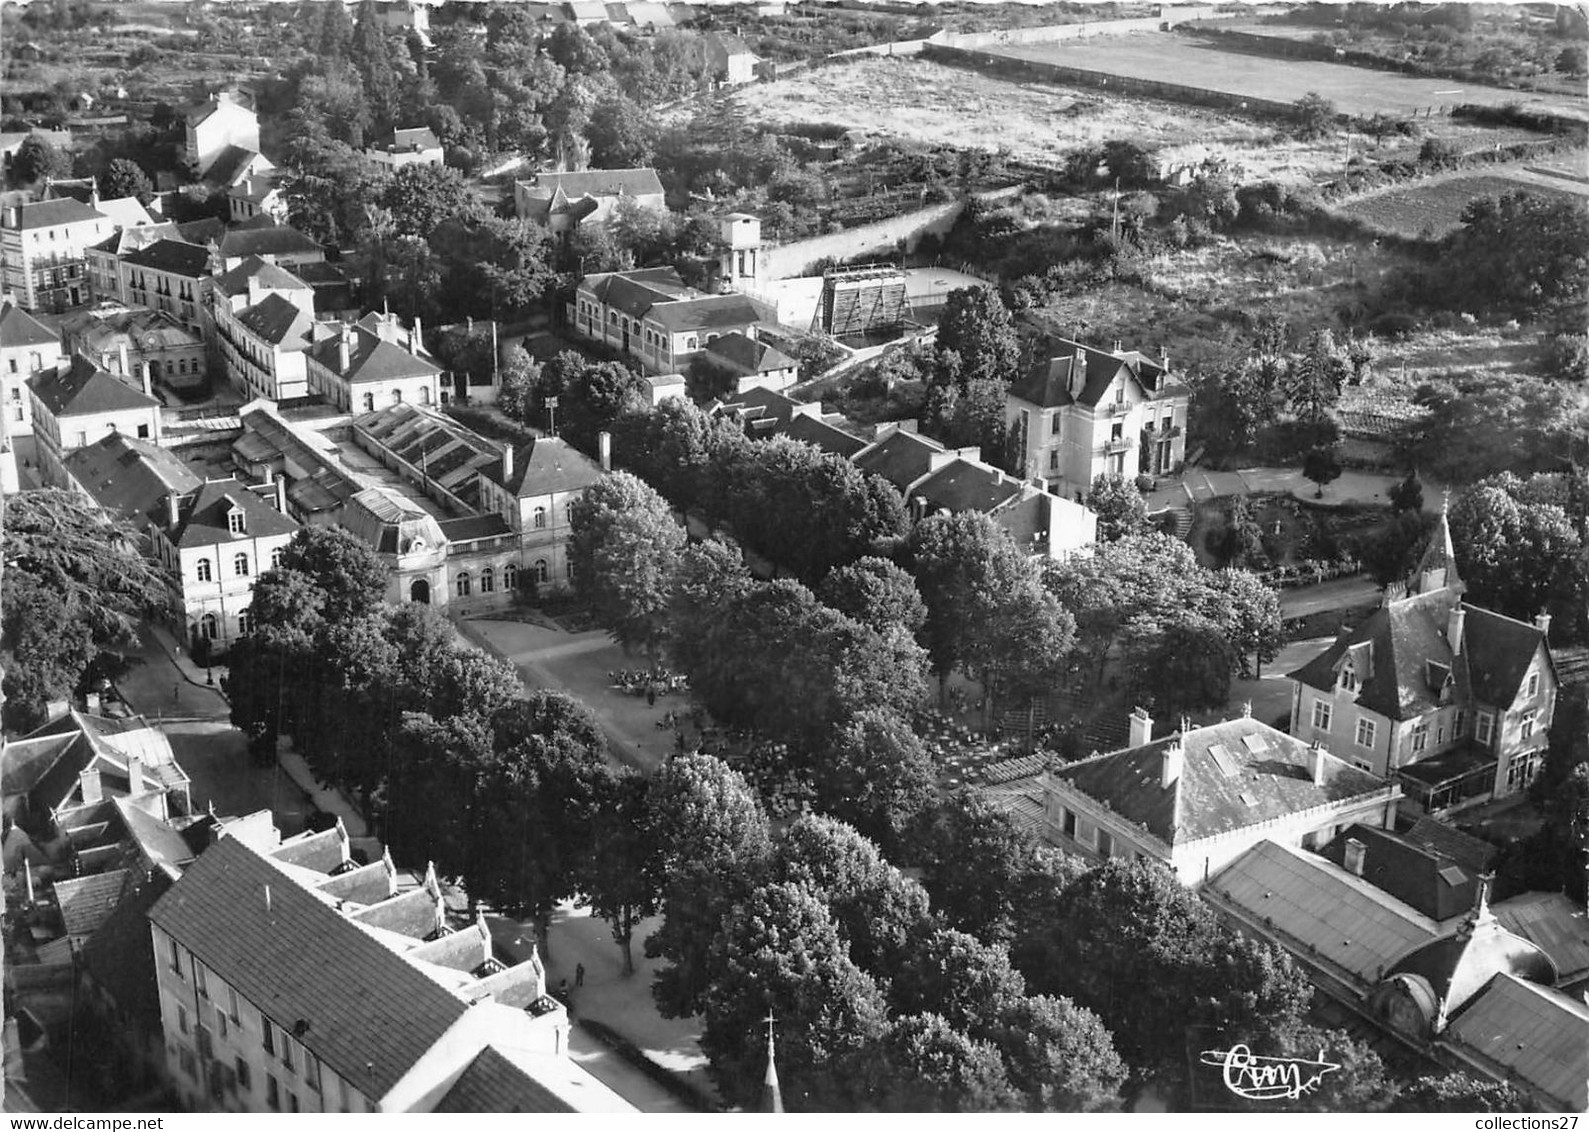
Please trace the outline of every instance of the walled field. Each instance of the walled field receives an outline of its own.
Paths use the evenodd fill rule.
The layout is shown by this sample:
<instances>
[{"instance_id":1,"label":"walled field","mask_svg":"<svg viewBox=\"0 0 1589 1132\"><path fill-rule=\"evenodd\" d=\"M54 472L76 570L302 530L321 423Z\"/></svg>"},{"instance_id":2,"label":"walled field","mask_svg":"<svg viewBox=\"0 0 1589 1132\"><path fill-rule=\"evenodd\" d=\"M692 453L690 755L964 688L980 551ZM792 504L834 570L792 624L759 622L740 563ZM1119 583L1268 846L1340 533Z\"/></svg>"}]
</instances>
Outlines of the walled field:
<instances>
[{"instance_id":1,"label":"walled field","mask_svg":"<svg viewBox=\"0 0 1589 1132\"><path fill-rule=\"evenodd\" d=\"M1530 93L1461 83L1454 80L1419 78L1332 63L1279 59L1226 51L1191 38L1167 33L1147 33L1050 44L980 48L979 54L1078 68L1134 80L1183 84L1231 96L1290 103L1313 91L1334 102L1342 112L1366 116L1379 112L1399 116L1433 107L1468 103L1498 106L1516 102L1527 108L1589 119L1589 100L1560 95Z\"/></svg>"},{"instance_id":2,"label":"walled field","mask_svg":"<svg viewBox=\"0 0 1589 1132\"><path fill-rule=\"evenodd\" d=\"M1165 159L1195 161L1215 152L1243 166L1250 178L1306 177L1338 167L1341 150L1337 142L1303 143L1277 136L1274 130L1241 116L1147 99L1074 91L1050 84L1009 82L973 71L917 59L879 58L823 68L786 79L745 88L734 95L752 119L775 123L833 123L873 138L888 137L965 149L1005 150L1018 160L1057 166L1069 151L1115 139L1129 139L1162 151Z\"/></svg>"},{"instance_id":3,"label":"walled field","mask_svg":"<svg viewBox=\"0 0 1589 1132\"><path fill-rule=\"evenodd\" d=\"M1413 237L1439 237L1459 226L1462 210L1473 200L1523 189L1536 193L1580 196L1589 191L1589 186L1565 180L1529 175L1526 170L1508 170L1506 176L1485 172L1434 178L1411 186L1392 188L1364 196L1339 206L1335 211L1388 233Z\"/></svg>"}]
</instances>

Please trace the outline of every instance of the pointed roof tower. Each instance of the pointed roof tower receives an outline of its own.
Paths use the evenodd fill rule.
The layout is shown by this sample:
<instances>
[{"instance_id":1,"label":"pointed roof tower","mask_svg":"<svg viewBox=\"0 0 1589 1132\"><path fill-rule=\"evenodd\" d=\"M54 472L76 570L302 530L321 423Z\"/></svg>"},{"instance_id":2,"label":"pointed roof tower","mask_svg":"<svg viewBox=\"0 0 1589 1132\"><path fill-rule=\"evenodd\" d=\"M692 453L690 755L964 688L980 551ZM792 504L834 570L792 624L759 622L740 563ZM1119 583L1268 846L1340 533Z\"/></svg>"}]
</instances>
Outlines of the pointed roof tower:
<instances>
[{"instance_id":1,"label":"pointed roof tower","mask_svg":"<svg viewBox=\"0 0 1589 1132\"><path fill-rule=\"evenodd\" d=\"M767 1063L762 1100L761 1113L783 1113L784 1109L775 1061L774 1030L775 1019L770 1010L768 1016L763 1020L767 1028Z\"/></svg>"},{"instance_id":2,"label":"pointed roof tower","mask_svg":"<svg viewBox=\"0 0 1589 1132\"><path fill-rule=\"evenodd\" d=\"M1465 593L1466 586L1459 576L1448 520L1449 491L1434 529L1419 563L1407 581L1408 596L1426 594L1445 588L1455 594Z\"/></svg>"}]
</instances>

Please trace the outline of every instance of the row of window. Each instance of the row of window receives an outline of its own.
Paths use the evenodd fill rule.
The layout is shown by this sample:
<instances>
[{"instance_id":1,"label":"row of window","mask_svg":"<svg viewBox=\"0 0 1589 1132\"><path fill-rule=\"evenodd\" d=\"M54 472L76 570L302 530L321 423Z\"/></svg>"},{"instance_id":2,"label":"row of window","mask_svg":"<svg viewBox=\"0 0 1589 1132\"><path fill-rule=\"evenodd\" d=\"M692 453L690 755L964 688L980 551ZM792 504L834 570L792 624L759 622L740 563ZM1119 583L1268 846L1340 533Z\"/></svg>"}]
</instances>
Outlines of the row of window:
<instances>
[{"instance_id":1,"label":"row of window","mask_svg":"<svg viewBox=\"0 0 1589 1132\"><path fill-rule=\"evenodd\" d=\"M477 581L476 576L465 570L456 574L454 581L456 596L462 598L471 596ZM501 569L501 583L504 591L511 591L519 585L519 567L513 563L508 563ZM496 584L496 573L492 567L486 567L478 574L478 589L481 594L494 592ZM544 559L538 559L528 568L530 574L539 585L549 581L549 563ZM572 563L565 563L565 576L572 578Z\"/></svg>"},{"instance_id":2,"label":"row of window","mask_svg":"<svg viewBox=\"0 0 1589 1132\"><path fill-rule=\"evenodd\" d=\"M214 580L211 560L206 557L197 560L195 564L196 582L210 582ZM234 576L250 576L250 559L246 553L237 553L232 560L232 572ZM274 568L280 565L282 548L278 547L271 551L270 566ZM241 527L233 529L232 533L242 533Z\"/></svg>"},{"instance_id":3,"label":"row of window","mask_svg":"<svg viewBox=\"0 0 1589 1132\"><path fill-rule=\"evenodd\" d=\"M213 641L220 637L220 619L215 613L205 613L199 620L196 627L197 634L204 639ZM246 609L237 614L237 636L241 637L248 636L252 631L252 618L251 609Z\"/></svg>"},{"instance_id":4,"label":"row of window","mask_svg":"<svg viewBox=\"0 0 1589 1132\"><path fill-rule=\"evenodd\" d=\"M1476 715L1474 736L1475 742L1482 747L1491 747L1498 734L1494 712L1482 711ZM1365 716L1358 716L1354 738L1357 746L1372 749L1377 741L1377 722ZM1319 698L1313 703L1312 724L1315 730L1330 731L1333 720L1333 705ZM1414 726L1411 735L1411 751L1414 755L1424 752L1428 746L1429 728L1427 721L1421 721ZM1533 738L1537 722L1537 712L1530 708L1519 715L1519 734L1521 739L1526 740ZM1466 712L1459 710L1456 714L1452 737L1457 738L1465 733ZM1436 733L1436 745L1443 745L1445 741L1444 727L1439 727Z\"/></svg>"}]
</instances>

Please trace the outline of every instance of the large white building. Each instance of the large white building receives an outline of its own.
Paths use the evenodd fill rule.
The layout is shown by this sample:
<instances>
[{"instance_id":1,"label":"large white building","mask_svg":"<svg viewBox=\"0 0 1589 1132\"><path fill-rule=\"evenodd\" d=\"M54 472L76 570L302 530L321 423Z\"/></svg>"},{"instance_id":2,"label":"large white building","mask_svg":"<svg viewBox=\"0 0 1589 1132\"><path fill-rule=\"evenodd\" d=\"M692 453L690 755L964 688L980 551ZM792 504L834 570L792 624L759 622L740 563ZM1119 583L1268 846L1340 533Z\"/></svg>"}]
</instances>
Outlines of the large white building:
<instances>
[{"instance_id":1,"label":"large white building","mask_svg":"<svg viewBox=\"0 0 1589 1132\"><path fill-rule=\"evenodd\" d=\"M0 310L0 410L5 414L5 435L9 438L32 435L33 429L32 399L27 384L32 377L53 369L66 360L59 333L44 325L15 304L7 303Z\"/></svg>"},{"instance_id":2,"label":"large white building","mask_svg":"<svg viewBox=\"0 0 1589 1132\"><path fill-rule=\"evenodd\" d=\"M65 485L66 478L62 461L66 454L95 442L112 431L158 442L162 431L161 403L149 393L147 373L141 391L78 354L68 363L34 376L30 386L36 453L45 483Z\"/></svg>"},{"instance_id":3,"label":"large white building","mask_svg":"<svg viewBox=\"0 0 1589 1132\"><path fill-rule=\"evenodd\" d=\"M112 235L117 225L102 212L69 196L50 200L5 206L0 212L0 285L24 309L57 313L86 302L91 295L84 250Z\"/></svg>"}]
</instances>

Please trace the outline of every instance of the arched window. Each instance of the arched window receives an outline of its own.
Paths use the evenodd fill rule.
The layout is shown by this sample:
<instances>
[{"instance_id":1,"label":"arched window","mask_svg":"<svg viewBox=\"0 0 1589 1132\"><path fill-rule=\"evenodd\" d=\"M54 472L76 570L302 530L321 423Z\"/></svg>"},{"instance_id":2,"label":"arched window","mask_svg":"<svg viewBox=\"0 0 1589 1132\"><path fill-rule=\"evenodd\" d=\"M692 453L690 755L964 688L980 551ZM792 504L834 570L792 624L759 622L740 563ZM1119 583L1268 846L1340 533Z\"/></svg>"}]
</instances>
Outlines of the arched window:
<instances>
[{"instance_id":1,"label":"arched window","mask_svg":"<svg viewBox=\"0 0 1589 1132\"><path fill-rule=\"evenodd\" d=\"M363 397L363 407L366 412L374 411L374 397L373 393L366 393Z\"/></svg>"},{"instance_id":2,"label":"arched window","mask_svg":"<svg viewBox=\"0 0 1589 1132\"><path fill-rule=\"evenodd\" d=\"M394 405L403 402L402 393L400 389L395 388L391 390L391 401Z\"/></svg>"},{"instance_id":3,"label":"arched window","mask_svg":"<svg viewBox=\"0 0 1589 1132\"><path fill-rule=\"evenodd\" d=\"M480 581L480 591L483 593L490 593L494 591L494 584L495 580L493 568L489 567L485 567L481 572Z\"/></svg>"},{"instance_id":4,"label":"arched window","mask_svg":"<svg viewBox=\"0 0 1589 1132\"><path fill-rule=\"evenodd\" d=\"M283 551L283 547L277 547L271 550L270 559L271 568L279 568L282 561Z\"/></svg>"},{"instance_id":5,"label":"arched window","mask_svg":"<svg viewBox=\"0 0 1589 1132\"><path fill-rule=\"evenodd\" d=\"M547 524L547 513L545 507L535 507L533 514L533 525L535 529L544 529Z\"/></svg>"},{"instance_id":6,"label":"arched window","mask_svg":"<svg viewBox=\"0 0 1589 1132\"><path fill-rule=\"evenodd\" d=\"M564 517L565 523L572 524L573 512L573 500L568 500L564 506Z\"/></svg>"},{"instance_id":7,"label":"arched window","mask_svg":"<svg viewBox=\"0 0 1589 1132\"><path fill-rule=\"evenodd\" d=\"M508 563L503 568L502 574L503 588L508 591L514 591L517 587L517 580L518 568L516 564L512 563Z\"/></svg>"},{"instance_id":8,"label":"arched window","mask_svg":"<svg viewBox=\"0 0 1589 1132\"><path fill-rule=\"evenodd\" d=\"M218 636L218 618L212 613L207 613L200 619L200 635L206 640L215 640Z\"/></svg>"},{"instance_id":9,"label":"arched window","mask_svg":"<svg viewBox=\"0 0 1589 1132\"><path fill-rule=\"evenodd\" d=\"M431 395L429 387L421 387L419 391L419 404L427 406L431 404Z\"/></svg>"},{"instance_id":10,"label":"arched window","mask_svg":"<svg viewBox=\"0 0 1589 1132\"><path fill-rule=\"evenodd\" d=\"M458 597L466 597L470 596L471 590L471 578L469 572L461 572L456 579L456 593Z\"/></svg>"},{"instance_id":11,"label":"arched window","mask_svg":"<svg viewBox=\"0 0 1589 1132\"><path fill-rule=\"evenodd\" d=\"M246 636L250 634L252 630L252 618L251 609L245 609L238 614L238 630L239 636Z\"/></svg>"},{"instance_id":12,"label":"arched window","mask_svg":"<svg viewBox=\"0 0 1589 1132\"><path fill-rule=\"evenodd\" d=\"M548 562L544 559L537 559L533 567L536 579L539 583L544 583L548 580L549 574Z\"/></svg>"},{"instance_id":13,"label":"arched window","mask_svg":"<svg viewBox=\"0 0 1589 1132\"><path fill-rule=\"evenodd\" d=\"M212 574L211 563L208 558L200 558L196 564L196 574L198 582L208 582L212 580Z\"/></svg>"},{"instance_id":14,"label":"arched window","mask_svg":"<svg viewBox=\"0 0 1589 1132\"><path fill-rule=\"evenodd\" d=\"M247 554L239 554L234 557L234 574L237 576L247 576L249 573L249 562Z\"/></svg>"}]
</instances>

